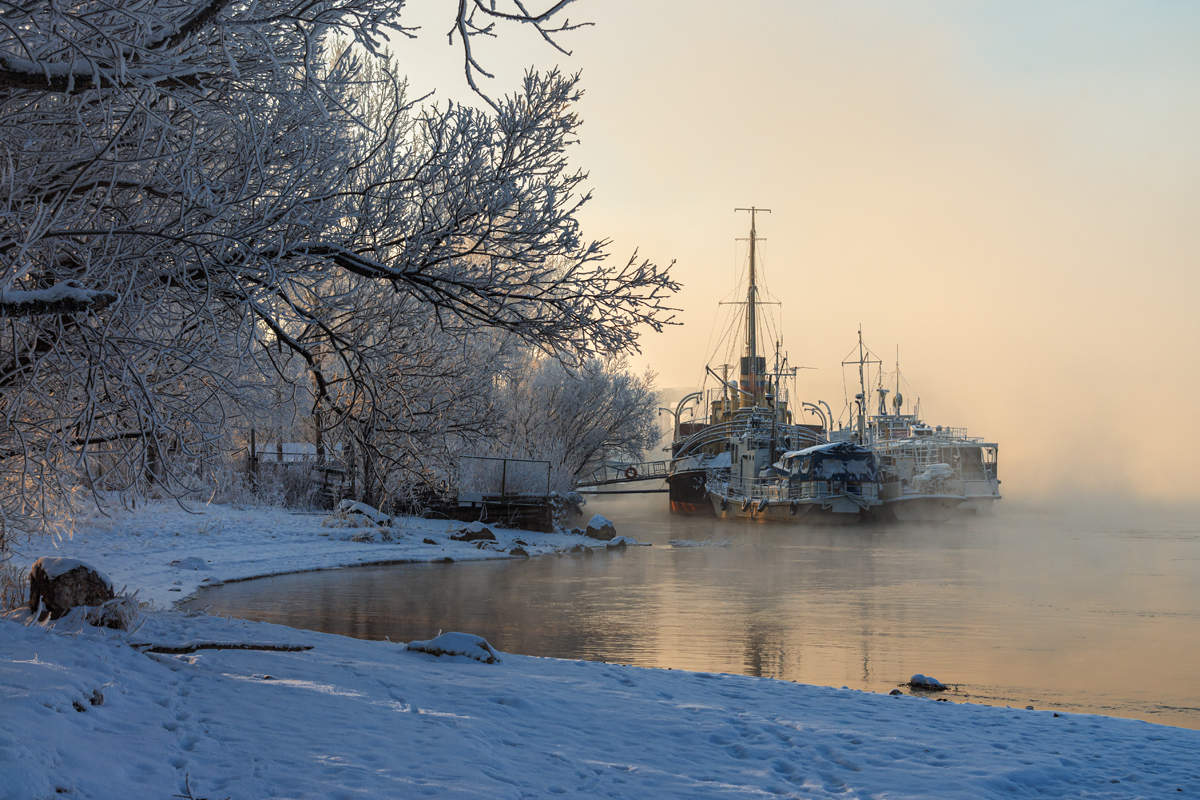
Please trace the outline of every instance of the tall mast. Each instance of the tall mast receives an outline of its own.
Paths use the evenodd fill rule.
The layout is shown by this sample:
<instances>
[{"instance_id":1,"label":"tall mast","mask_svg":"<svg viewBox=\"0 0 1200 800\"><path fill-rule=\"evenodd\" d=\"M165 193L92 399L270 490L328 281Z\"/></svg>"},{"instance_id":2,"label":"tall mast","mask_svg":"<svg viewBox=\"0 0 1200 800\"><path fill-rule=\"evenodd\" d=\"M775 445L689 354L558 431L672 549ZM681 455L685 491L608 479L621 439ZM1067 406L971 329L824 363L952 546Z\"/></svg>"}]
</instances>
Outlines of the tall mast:
<instances>
[{"instance_id":1,"label":"tall mast","mask_svg":"<svg viewBox=\"0 0 1200 800\"><path fill-rule=\"evenodd\" d=\"M747 307L746 356L753 357L757 355L756 338L756 230L755 209L751 206L751 224L749 246L749 277L747 295Z\"/></svg>"},{"instance_id":2,"label":"tall mast","mask_svg":"<svg viewBox=\"0 0 1200 800\"><path fill-rule=\"evenodd\" d=\"M747 366L742 370L750 385L746 387L752 394L755 405L759 400L759 386L762 378L757 349L757 329L756 308L757 304L756 263L756 213L761 212L770 213L770 209L752 207L746 208L736 208L735 211L747 211L751 214L749 262L749 277L746 302L747 307L746 320L746 350L743 363Z\"/></svg>"},{"instance_id":3,"label":"tall mast","mask_svg":"<svg viewBox=\"0 0 1200 800\"><path fill-rule=\"evenodd\" d=\"M864 346L862 334L861 323L858 329L858 342L859 358L855 361L842 361L843 366L857 364L859 370L860 392L856 397L858 404L857 432L860 444L867 444L866 427L866 410L867 396L865 388L865 368L871 364L882 364L882 362L868 357L871 353Z\"/></svg>"},{"instance_id":4,"label":"tall mast","mask_svg":"<svg viewBox=\"0 0 1200 800\"><path fill-rule=\"evenodd\" d=\"M757 267L756 262L756 213L761 212L770 213L771 209L753 207L738 208L734 211L748 211L751 215L749 262L749 279L747 293L746 356L753 358L757 355L756 320L757 291L756 274Z\"/></svg>"},{"instance_id":5,"label":"tall mast","mask_svg":"<svg viewBox=\"0 0 1200 800\"><path fill-rule=\"evenodd\" d=\"M896 383L895 394L892 402L895 404L895 412L898 416L901 412L901 403L899 399L902 397L900 391L900 378L899 355L899 346L897 343L896 348L896 377L895 379Z\"/></svg>"},{"instance_id":6,"label":"tall mast","mask_svg":"<svg viewBox=\"0 0 1200 800\"><path fill-rule=\"evenodd\" d=\"M860 395L858 428L860 444L865 444L865 408L867 400L867 396L865 390L865 379L864 374L865 358L862 334L862 328L860 323L858 330L859 367L860 385Z\"/></svg>"}]
</instances>

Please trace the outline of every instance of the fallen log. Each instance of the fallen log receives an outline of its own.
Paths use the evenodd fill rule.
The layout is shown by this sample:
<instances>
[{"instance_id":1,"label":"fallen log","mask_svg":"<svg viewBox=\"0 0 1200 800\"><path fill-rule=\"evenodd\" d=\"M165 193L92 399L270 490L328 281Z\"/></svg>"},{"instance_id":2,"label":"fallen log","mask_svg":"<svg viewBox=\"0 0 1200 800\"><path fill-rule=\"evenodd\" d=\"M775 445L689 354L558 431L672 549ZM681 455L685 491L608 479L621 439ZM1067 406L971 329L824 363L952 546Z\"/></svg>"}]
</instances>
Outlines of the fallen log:
<instances>
[{"instance_id":1,"label":"fallen log","mask_svg":"<svg viewBox=\"0 0 1200 800\"><path fill-rule=\"evenodd\" d=\"M131 646L145 653L168 654L172 655L192 653L201 650L246 650L288 652L295 652L311 650L313 646L305 645L263 644L228 642L200 642L181 645L160 645L148 643L132 643Z\"/></svg>"}]
</instances>

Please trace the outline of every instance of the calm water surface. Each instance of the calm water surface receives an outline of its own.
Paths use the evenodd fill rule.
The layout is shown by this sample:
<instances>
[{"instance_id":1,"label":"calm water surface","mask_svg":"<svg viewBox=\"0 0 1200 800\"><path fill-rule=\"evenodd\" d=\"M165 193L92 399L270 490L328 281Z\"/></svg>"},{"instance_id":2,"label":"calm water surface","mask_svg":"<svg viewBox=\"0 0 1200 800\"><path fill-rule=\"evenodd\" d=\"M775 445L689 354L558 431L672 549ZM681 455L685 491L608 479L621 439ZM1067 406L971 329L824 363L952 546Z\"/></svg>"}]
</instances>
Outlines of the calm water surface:
<instances>
[{"instance_id":1,"label":"calm water surface","mask_svg":"<svg viewBox=\"0 0 1200 800\"><path fill-rule=\"evenodd\" d=\"M811 528L670 516L663 494L593 498L587 510L613 518L620 532L652 545L618 552L493 562L353 568L267 578L206 589L193 604L214 612L365 638L422 639L450 629L482 634L502 651L714 672L729 672L885 692L919 671L958 686L950 700L1100 713L1200 729L1200 522L1182 513L1149 520L1120 514L1046 513L1008 506L992 516L937 526Z\"/></svg>"}]
</instances>

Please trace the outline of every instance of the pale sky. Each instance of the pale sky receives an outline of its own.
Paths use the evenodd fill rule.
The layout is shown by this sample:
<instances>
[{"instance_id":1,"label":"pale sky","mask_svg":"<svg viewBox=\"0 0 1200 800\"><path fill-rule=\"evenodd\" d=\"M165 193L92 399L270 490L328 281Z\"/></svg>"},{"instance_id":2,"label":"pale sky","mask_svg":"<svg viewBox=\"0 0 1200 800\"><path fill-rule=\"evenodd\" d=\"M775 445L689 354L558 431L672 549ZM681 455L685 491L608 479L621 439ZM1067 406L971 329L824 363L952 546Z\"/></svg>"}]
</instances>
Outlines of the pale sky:
<instances>
[{"instance_id":1,"label":"pale sky","mask_svg":"<svg viewBox=\"0 0 1200 800\"><path fill-rule=\"evenodd\" d=\"M889 362L899 344L902 371L928 422L962 426L999 443L1005 495L1039 497L1067 490L1174 500L1197 500L1200 315L1194 311L1200 294L1200 4L1189 2L742 2L594 0L571 6L571 16L597 23L562 40L575 54L562 58L522 34L499 39L480 52L497 74L496 91L517 86L524 63L555 63L583 71L582 140L573 157L590 175L595 198L584 219L590 236L613 238L616 259L633 251L658 261L676 260L681 326L644 337L637 365L655 370L660 388L698 387L712 349L711 332L745 265L746 216L732 209L753 204L774 210L759 221L767 286L783 304L782 334L793 362L820 368L800 373L799 395L843 407L842 361L862 323L868 344ZM452 7L426 0L413 9L434 35L397 48L416 88L438 88L440 97L462 97L460 53L444 44Z\"/></svg>"}]
</instances>

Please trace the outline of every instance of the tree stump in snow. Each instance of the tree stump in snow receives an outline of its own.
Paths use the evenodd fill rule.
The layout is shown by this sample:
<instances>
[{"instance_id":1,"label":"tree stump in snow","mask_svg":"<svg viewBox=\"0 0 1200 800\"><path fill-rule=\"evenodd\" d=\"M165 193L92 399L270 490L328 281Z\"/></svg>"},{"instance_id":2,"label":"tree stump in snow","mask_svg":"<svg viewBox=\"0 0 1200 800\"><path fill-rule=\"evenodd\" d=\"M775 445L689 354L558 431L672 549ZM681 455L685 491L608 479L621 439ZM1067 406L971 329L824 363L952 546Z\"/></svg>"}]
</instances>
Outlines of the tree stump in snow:
<instances>
[{"instance_id":1,"label":"tree stump in snow","mask_svg":"<svg viewBox=\"0 0 1200 800\"><path fill-rule=\"evenodd\" d=\"M30 588L29 605L31 611L37 612L40 607L44 610L40 618L58 619L77 606L94 606L101 605L115 596L111 583L100 573L85 563L73 559L52 557L42 557L37 560L30 570L29 577Z\"/></svg>"}]
</instances>

